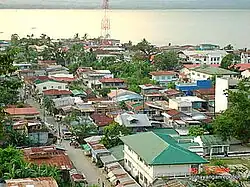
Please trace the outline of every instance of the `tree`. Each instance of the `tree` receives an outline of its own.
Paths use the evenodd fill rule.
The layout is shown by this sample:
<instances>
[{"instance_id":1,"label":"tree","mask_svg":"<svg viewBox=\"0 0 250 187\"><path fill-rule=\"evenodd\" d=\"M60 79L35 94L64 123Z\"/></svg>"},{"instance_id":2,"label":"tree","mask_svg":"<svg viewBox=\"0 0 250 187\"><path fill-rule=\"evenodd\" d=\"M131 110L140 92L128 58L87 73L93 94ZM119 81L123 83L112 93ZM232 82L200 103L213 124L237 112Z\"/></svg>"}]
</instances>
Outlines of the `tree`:
<instances>
[{"instance_id":1,"label":"tree","mask_svg":"<svg viewBox=\"0 0 250 187\"><path fill-rule=\"evenodd\" d=\"M227 91L226 95L228 95L228 100L230 105L228 109L225 111L213 121L213 126L215 133L221 136L223 140L227 140L233 137L237 139L242 141L242 143L246 143L249 141L250 137L250 106L250 99L249 97L250 93L249 84L249 80L242 80L238 85L238 90L235 92L231 91Z\"/></svg>"},{"instance_id":2,"label":"tree","mask_svg":"<svg viewBox=\"0 0 250 187\"><path fill-rule=\"evenodd\" d=\"M189 130L189 136L196 136L194 137L200 136L204 134L204 129L199 127L190 127Z\"/></svg>"},{"instance_id":3,"label":"tree","mask_svg":"<svg viewBox=\"0 0 250 187\"><path fill-rule=\"evenodd\" d=\"M133 46L133 50L135 51L139 51L142 52L146 60L150 60L151 56L157 53L158 51L156 47L149 42L144 38L142 41L137 44L138 45Z\"/></svg>"},{"instance_id":4,"label":"tree","mask_svg":"<svg viewBox=\"0 0 250 187\"><path fill-rule=\"evenodd\" d=\"M177 53L173 51L168 51L170 52L166 52L156 55L154 59L154 66L155 66L157 70L173 70L180 66L178 55Z\"/></svg>"},{"instance_id":5,"label":"tree","mask_svg":"<svg viewBox=\"0 0 250 187\"><path fill-rule=\"evenodd\" d=\"M239 63L240 59L241 58L237 55L230 53L231 54L227 54L222 60L220 67L226 69L231 69L233 65Z\"/></svg>"},{"instance_id":6,"label":"tree","mask_svg":"<svg viewBox=\"0 0 250 187\"><path fill-rule=\"evenodd\" d=\"M131 134L131 131L127 128L126 127L115 122L112 122L110 125L105 127L104 130L104 135L101 140L101 144L102 143L104 144L106 148L109 148L122 144L122 141L120 139L121 136L125 136Z\"/></svg>"}]
</instances>

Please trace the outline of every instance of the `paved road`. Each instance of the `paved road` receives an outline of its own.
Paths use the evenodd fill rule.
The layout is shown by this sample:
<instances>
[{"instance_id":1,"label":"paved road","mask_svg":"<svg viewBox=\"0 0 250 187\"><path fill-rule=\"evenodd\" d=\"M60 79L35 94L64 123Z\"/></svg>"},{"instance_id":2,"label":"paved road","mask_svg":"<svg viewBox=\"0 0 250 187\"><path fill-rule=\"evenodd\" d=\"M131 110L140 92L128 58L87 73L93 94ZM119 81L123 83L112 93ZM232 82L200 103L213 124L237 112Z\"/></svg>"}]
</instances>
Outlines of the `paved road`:
<instances>
[{"instance_id":1,"label":"paved road","mask_svg":"<svg viewBox=\"0 0 250 187\"><path fill-rule=\"evenodd\" d=\"M92 163L90 158L84 155L82 150L80 149L76 149L73 147L69 145L69 141L63 140L62 141L59 145L66 149L67 154L78 171L84 173L89 184L97 184L98 180L98 178L105 183L105 187L110 186L110 184L106 179L105 175L101 173L103 172ZM43 119L44 115L44 109L40 107L39 103L38 103L32 99L27 99L27 103L36 108L39 110L41 118ZM46 115L45 120L48 123L54 125L55 129L59 130L58 125L59 124L55 121L53 116L50 116Z\"/></svg>"}]
</instances>

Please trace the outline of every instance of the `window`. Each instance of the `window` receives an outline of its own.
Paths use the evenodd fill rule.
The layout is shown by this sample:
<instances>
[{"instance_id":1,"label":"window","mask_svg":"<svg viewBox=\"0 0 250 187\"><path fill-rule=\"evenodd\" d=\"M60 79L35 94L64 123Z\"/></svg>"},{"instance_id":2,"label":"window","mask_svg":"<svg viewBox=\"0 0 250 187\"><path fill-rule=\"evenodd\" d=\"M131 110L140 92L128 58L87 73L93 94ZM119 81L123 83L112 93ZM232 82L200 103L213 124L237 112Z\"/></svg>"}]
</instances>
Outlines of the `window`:
<instances>
[{"instance_id":1,"label":"window","mask_svg":"<svg viewBox=\"0 0 250 187\"><path fill-rule=\"evenodd\" d=\"M62 87L60 86L58 86L58 89L62 89Z\"/></svg>"},{"instance_id":2,"label":"window","mask_svg":"<svg viewBox=\"0 0 250 187\"><path fill-rule=\"evenodd\" d=\"M144 177L144 182L147 186L148 181L146 177Z\"/></svg>"},{"instance_id":3,"label":"window","mask_svg":"<svg viewBox=\"0 0 250 187\"><path fill-rule=\"evenodd\" d=\"M220 57L217 57L217 61L221 60L220 59Z\"/></svg>"},{"instance_id":4,"label":"window","mask_svg":"<svg viewBox=\"0 0 250 187\"><path fill-rule=\"evenodd\" d=\"M53 86L50 87L53 88Z\"/></svg>"},{"instance_id":5,"label":"window","mask_svg":"<svg viewBox=\"0 0 250 187\"><path fill-rule=\"evenodd\" d=\"M128 159L128 167L131 168L131 163Z\"/></svg>"},{"instance_id":6,"label":"window","mask_svg":"<svg viewBox=\"0 0 250 187\"><path fill-rule=\"evenodd\" d=\"M47 87L43 87L43 89L47 89Z\"/></svg>"},{"instance_id":7,"label":"window","mask_svg":"<svg viewBox=\"0 0 250 187\"><path fill-rule=\"evenodd\" d=\"M197 75L198 76L200 76L199 72Z\"/></svg>"},{"instance_id":8,"label":"window","mask_svg":"<svg viewBox=\"0 0 250 187\"><path fill-rule=\"evenodd\" d=\"M206 78L205 74L204 76L203 74L203 78Z\"/></svg>"},{"instance_id":9,"label":"window","mask_svg":"<svg viewBox=\"0 0 250 187\"><path fill-rule=\"evenodd\" d=\"M192 71L192 75L195 75L194 71L193 73Z\"/></svg>"},{"instance_id":10,"label":"window","mask_svg":"<svg viewBox=\"0 0 250 187\"><path fill-rule=\"evenodd\" d=\"M143 180L143 176L142 173L139 173L139 176L140 180Z\"/></svg>"},{"instance_id":11,"label":"window","mask_svg":"<svg viewBox=\"0 0 250 187\"><path fill-rule=\"evenodd\" d=\"M213 61L213 58L211 58L211 61Z\"/></svg>"}]
</instances>

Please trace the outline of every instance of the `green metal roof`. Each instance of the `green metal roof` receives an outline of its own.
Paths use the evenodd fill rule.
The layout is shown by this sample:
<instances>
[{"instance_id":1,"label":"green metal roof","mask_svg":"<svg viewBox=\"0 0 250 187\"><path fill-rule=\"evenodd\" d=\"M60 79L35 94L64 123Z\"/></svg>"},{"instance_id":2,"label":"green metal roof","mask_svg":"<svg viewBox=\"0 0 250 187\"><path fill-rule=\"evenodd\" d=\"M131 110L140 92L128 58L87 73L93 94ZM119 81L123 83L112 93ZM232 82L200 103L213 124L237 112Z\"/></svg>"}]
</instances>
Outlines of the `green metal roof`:
<instances>
[{"instance_id":1,"label":"green metal roof","mask_svg":"<svg viewBox=\"0 0 250 187\"><path fill-rule=\"evenodd\" d=\"M87 95L84 91L75 89L76 90L71 90L71 91L74 96L79 95Z\"/></svg>"},{"instance_id":2,"label":"green metal roof","mask_svg":"<svg viewBox=\"0 0 250 187\"><path fill-rule=\"evenodd\" d=\"M124 159L124 155L123 148L124 150L124 145L120 145L113 147L109 149L108 149L113 156L118 160L123 160Z\"/></svg>"},{"instance_id":3,"label":"green metal roof","mask_svg":"<svg viewBox=\"0 0 250 187\"><path fill-rule=\"evenodd\" d=\"M40 84L46 82L59 82L60 84L60 81L52 80L53 79L49 80L35 80L34 83L36 84Z\"/></svg>"},{"instance_id":4,"label":"green metal roof","mask_svg":"<svg viewBox=\"0 0 250 187\"><path fill-rule=\"evenodd\" d=\"M205 66L196 67L191 69L197 72L200 72L205 74L214 75L236 75L239 73L235 72L221 68L208 66L204 65Z\"/></svg>"},{"instance_id":5,"label":"green metal roof","mask_svg":"<svg viewBox=\"0 0 250 187\"><path fill-rule=\"evenodd\" d=\"M151 130L155 133L159 133L163 134L172 135L179 136L178 132L172 128L155 128Z\"/></svg>"},{"instance_id":6,"label":"green metal roof","mask_svg":"<svg viewBox=\"0 0 250 187\"><path fill-rule=\"evenodd\" d=\"M219 136L213 135L205 135L201 136L201 139L204 144L204 145L209 147L215 145L223 145L238 144L240 143L240 141L234 138L230 139L232 140L227 141L223 141Z\"/></svg>"},{"instance_id":7,"label":"green metal roof","mask_svg":"<svg viewBox=\"0 0 250 187\"><path fill-rule=\"evenodd\" d=\"M190 164L207 163L209 162L198 155L178 145L176 141L168 135L163 134L159 133L149 132L144 132L146 133L141 133L128 136L121 137L121 140L141 157L147 164L152 165L171 165Z\"/></svg>"},{"instance_id":8,"label":"green metal roof","mask_svg":"<svg viewBox=\"0 0 250 187\"><path fill-rule=\"evenodd\" d=\"M82 144L81 147L83 149L86 151L89 151L90 149L89 145L87 144Z\"/></svg>"}]
</instances>

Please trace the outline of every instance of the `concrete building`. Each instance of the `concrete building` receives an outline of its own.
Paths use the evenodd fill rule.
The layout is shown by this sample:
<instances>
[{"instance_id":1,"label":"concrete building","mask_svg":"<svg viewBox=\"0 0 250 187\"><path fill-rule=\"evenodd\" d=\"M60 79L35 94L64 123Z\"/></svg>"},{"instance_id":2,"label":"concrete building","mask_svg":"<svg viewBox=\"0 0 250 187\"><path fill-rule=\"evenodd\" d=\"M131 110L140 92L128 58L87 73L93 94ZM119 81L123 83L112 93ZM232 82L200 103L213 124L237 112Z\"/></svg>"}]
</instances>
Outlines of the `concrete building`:
<instances>
[{"instance_id":1,"label":"concrete building","mask_svg":"<svg viewBox=\"0 0 250 187\"><path fill-rule=\"evenodd\" d=\"M69 90L68 85L67 83L58 82L53 80L41 81L37 80L39 81L35 81L35 91L36 89L38 94L42 94L43 92L43 91L56 89L57 90Z\"/></svg>"},{"instance_id":2,"label":"concrete building","mask_svg":"<svg viewBox=\"0 0 250 187\"><path fill-rule=\"evenodd\" d=\"M153 77L151 79L156 81L157 82L161 85L166 85L171 82L177 81L178 80L177 73L173 71L156 71L148 73Z\"/></svg>"},{"instance_id":3,"label":"concrete building","mask_svg":"<svg viewBox=\"0 0 250 187\"><path fill-rule=\"evenodd\" d=\"M213 64L221 64L222 59L227 55L227 52L223 50L185 50L179 53L179 56L182 60L183 58L185 62L195 64L208 64L206 65Z\"/></svg>"},{"instance_id":4,"label":"concrete building","mask_svg":"<svg viewBox=\"0 0 250 187\"><path fill-rule=\"evenodd\" d=\"M187 177L191 175L194 168L199 172L201 169L200 165L208 162L198 155L178 145L169 135L165 135L160 133L148 132L144 132L146 133L141 133L123 137L120 138L124 143L124 166L126 170L130 172L132 176L139 179L139 183L143 186L146 187L152 184L154 180L160 177Z\"/></svg>"},{"instance_id":5,"label":"concrete building","mask_svg":"<svg viewBox=\"0 0 250 187\"><path fill-rule=\"evenodd\" d=\"M188 78L192 81L200 80L204 80L211 79L215 76L223 77L227 78L234 77L240 74L236 72L235 72L220 68L213 67L205 65L199 67L197 67L190 69L190 72L188 76L186 77Z\"/></svg>"},{"instance_id":6,"label":"concrete building","mask_svg":"<svg viewBox=\"0 0 250 187\"><path fill-rule=\"evenodd\" d=\"M225 111L228 107L228 96L227 91L230 90L235 90L236 87L239 81L238 79L224 78L216 78L215 93L215 112L217 113Z\"/></svg>"},{"instance_id":7,"label":"concrete building","mask_svg":"<svg viewBox=\"0 0 250 187\"><path fill-rule=\"evenodd\" d=\"M241 63L250 63L250 50L244 52L242 52L241 55Z\"/></svg>"}]
</instances>

